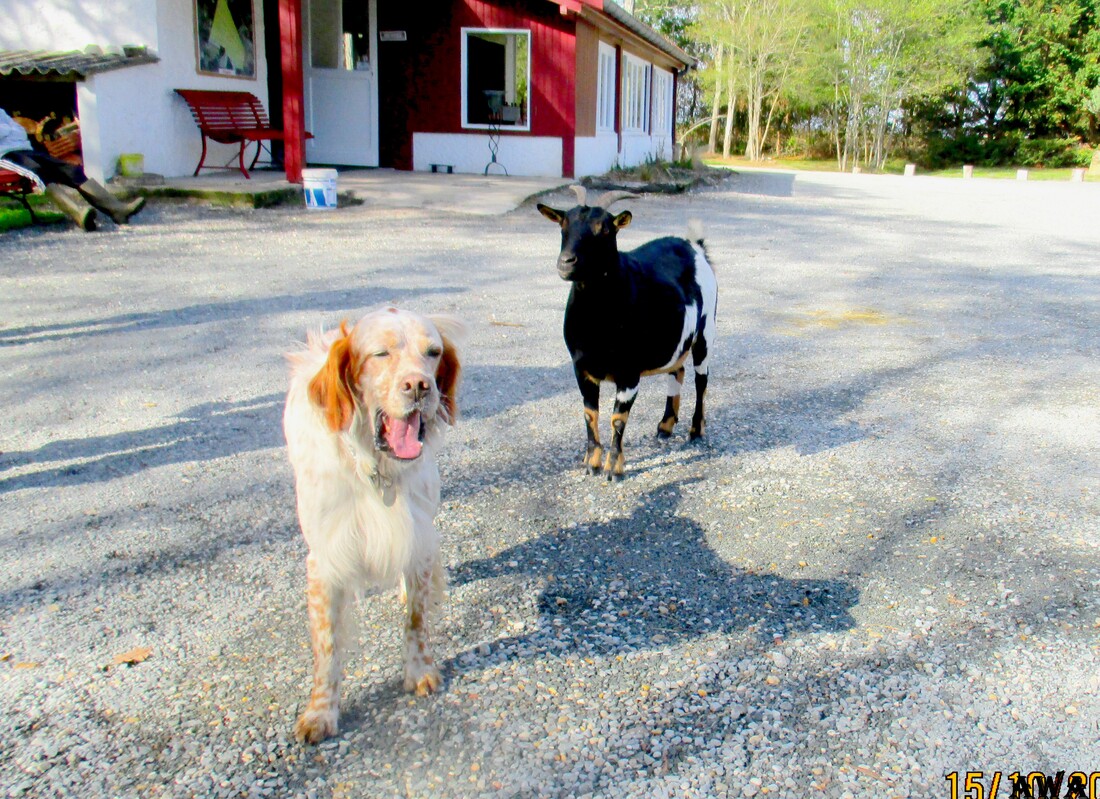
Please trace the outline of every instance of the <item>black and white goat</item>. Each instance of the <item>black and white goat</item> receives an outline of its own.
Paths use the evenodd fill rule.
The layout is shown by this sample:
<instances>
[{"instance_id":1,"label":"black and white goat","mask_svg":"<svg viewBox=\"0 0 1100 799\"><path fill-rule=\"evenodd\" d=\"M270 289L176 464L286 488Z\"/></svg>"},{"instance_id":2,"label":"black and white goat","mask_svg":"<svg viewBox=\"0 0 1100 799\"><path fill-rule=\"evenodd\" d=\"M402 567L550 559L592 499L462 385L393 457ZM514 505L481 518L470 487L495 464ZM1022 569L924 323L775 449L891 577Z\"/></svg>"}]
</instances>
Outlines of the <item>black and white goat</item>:
<instances>
[{"instance_id":1,"label":"black and white goat","mask_svg":"<svg viewBox=\"0 0 1100 799\"><path fill-rule=\"evenodd\" d=\"M604 470L609 481L624 476L623 434L642 376L666 373L668 384L666 406L657 436L669 438L678 419L686 356L691 352L695 374L696 402L689 435L693 441L704 434L704 399L707 386L709 354L715 335L717 291L716 277L706 255L701 231L692 231L691 238L661 237L628 252L619 252L615 235L633 219L629 210L615 215L606 210L615 202L636 196L625 192L607 192L588 204L585 187L572 186L579 204L565 212L538 203L539 212L562 227L562 243L557 265L561 278L572 283L564 318L564 335L582 397L587 434L585 463L592 475ZM606 381L615 383L616 395L611 419L612 443L605 458L598 428L600 383Z\"/></svg>"}]
</instances>

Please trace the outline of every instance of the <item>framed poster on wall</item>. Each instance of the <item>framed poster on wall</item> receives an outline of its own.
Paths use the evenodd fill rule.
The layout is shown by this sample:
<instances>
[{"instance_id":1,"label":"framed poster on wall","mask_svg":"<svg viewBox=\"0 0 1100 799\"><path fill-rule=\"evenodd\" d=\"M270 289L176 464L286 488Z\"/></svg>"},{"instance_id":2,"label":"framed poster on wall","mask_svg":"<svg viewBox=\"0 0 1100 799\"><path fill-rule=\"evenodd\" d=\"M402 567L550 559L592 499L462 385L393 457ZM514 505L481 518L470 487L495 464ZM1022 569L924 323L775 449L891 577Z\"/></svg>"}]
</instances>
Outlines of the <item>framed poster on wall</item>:
<instances>
[{"instance_id":1,"label":"framed poster on wall","mask_svg":"<svg viewBox=\"0 0 1100 799\"><path fill-rule=\"evenodd\" d=\"M194 0L195 7L197 71L202 74L255 79L256 74L255 55L255 32L253 0Z\"/></svg>"}]
</instances>

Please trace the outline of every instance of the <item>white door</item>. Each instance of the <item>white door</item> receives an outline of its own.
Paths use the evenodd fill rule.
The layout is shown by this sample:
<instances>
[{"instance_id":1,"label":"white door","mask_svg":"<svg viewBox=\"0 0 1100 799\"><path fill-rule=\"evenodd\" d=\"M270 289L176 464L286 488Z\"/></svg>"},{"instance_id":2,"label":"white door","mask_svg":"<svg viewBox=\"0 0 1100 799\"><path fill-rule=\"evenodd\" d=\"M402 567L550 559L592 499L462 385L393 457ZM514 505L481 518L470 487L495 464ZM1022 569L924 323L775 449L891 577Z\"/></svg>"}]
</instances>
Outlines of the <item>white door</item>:
<instances>
[{"instance_id":1,"label":"white door","mask_svg":"<svg viewBox=\"0 0 1100 799\"><path fill-rule=\"evenodd\" d=\"M377 55L377 0L308 0L306 11L308 29L305 77L306 127L315 137L306 143L306 159L308 163L378 166L378 95L375 62Z\"/></svg>"}]
</instances>

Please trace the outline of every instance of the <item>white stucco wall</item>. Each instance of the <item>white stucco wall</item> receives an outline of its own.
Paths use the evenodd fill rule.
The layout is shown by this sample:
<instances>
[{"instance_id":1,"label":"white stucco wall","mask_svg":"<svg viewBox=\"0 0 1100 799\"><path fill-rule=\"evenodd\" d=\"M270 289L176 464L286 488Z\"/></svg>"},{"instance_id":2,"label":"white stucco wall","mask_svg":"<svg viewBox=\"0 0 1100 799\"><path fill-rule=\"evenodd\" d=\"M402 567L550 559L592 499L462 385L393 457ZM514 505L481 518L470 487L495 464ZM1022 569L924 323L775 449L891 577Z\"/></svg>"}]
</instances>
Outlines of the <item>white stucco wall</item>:
<instances>
[{"instance_id":1,"label":"white stucco wall","mask_svg":"<svg viewBox=\"0 0 1100 799\"><path fill-rule=\"evenodd\" d=\"M670 160L672 155L669 135L656 137L643 133L624 133L619 160L620 165L627 167L644 163L648 159L659 159Z\"/></svg>"},{"instance_id":2,"label":"white stucco wall","mask_svg":"<svg viewBox=\"0 0 1100 799\"><path fill-rule=\"evenodd\" d=\"M83 49L88 43L103 46L127 44L147 45L158 54L160 62L97 74L77 85L78 109L81 124L86 172L102 182L115 174L119 153L138 152L144 154L146 171L170 176L191 175L201 152L201 139L184 101L172 91L177 87L251 91L270 109L267 94L267 67L263 46L264 29L261 0L254 0L256 79L240 79L197 74L193 0L39 0L0 0L0 19L15 18L15 30L0 24L0 43L4 49ZM236 151L236 147L212 144L207 163L224 164ZM18 28L27 24L26 34Z\"/></svg>"},{"instance_id":3,"label":"white stucco wall","mask_svg":"<svg viewBox=\"0 0 1100 799\"><path fill-rule=\"evenodd\" d=\"M585 176L602 174L617 164L619 155L617 147L618 137L614 132L601 132L593 137L577 137L575 141L575 176L579 178Z\"/></svg>"},{"instance_id":4,"label":"white stucco wall","mask_svg":"<svg viewBox=\"0 0 1100 799\"><path fill-rule=\"evenodd\" d=\"M487 135L477 134L418 133L413 135L413 170L418 171L429 171L432 163L453 165L456 172L482 174L490 160ZM519 136L501 136L497 161L505 166L509 175L526 176L560 176L562 168L562 141L557 137ZM504 174L496 166L489 174Z\"/></svg>"},{"instance_id":5,"label":"white stucco wall","mask_svg":"<svg viewBox=\"0 0 1100 799\"><path fill-rule=\"evenodd\" d=\"M157 0L26 0L0 0L0 50L83 50L87 44L109 45L142 44L157 49Z\"/></svg>"},{"instance_id":6,"label":"white stucco wall","mask_svg":"<svg viewBox=\"0 0 1100 799\"><path fill-rule=\"evenodd\" d=\"M628 167L639 165L648 160L672 160L673 152L670 135L652 136L646 134L628 133L623 135L623 151L618 151L618 136L614 133L600 133L593 137L577 137L575 149L575 176L579 177L602 174L615 166Z\"/></svg>"}]
</instances>

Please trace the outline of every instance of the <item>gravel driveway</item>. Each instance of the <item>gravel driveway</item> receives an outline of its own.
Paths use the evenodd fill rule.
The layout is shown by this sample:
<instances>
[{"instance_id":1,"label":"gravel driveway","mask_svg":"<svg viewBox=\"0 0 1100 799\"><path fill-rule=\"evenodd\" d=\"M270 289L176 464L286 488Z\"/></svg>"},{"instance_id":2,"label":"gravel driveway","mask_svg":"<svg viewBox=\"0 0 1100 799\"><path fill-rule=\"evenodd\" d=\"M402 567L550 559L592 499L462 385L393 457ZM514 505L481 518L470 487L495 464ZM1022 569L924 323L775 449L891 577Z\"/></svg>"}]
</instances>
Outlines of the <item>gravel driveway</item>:
<instances>
[{"instance_id":1,"label":"gravel driveway","mask_svg":"<svg viewBox=\"0 0 1100 799\"><path fill-rule=\"evenodd\" d=\"M360 206L329 213L285 209L251 212L154 205L129 228L87 235L50 228L0 236L0 793L40 797L742 797L954 797L946 774L979 771L1007 797L1011 772L1100 772L1100 185L746 172L699 194L634 200L624 247L702 219L720 283L718 344L713 352L706 443L688 445L684 420L670 443L653 438L664 404L662 379L645 380L627 431L627 480L615 485L582 474L583 414L559 328L567 290L554 271L559 233L530 206L493 218ZM445 448L441 526L452 588L437 629L446 682L436 696L416 700L400 690L399 604L390 593L359 601L359 646L348 662L341 736L313 749L293 742L292 724L310 686L303 560L279 418L287 375L281 355L312 326L331 325L382 302L461 315L470 324L461 420Z\"/></svg>"}]
</instances>

